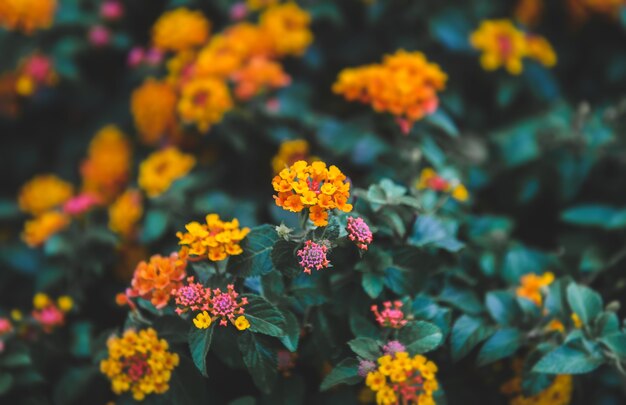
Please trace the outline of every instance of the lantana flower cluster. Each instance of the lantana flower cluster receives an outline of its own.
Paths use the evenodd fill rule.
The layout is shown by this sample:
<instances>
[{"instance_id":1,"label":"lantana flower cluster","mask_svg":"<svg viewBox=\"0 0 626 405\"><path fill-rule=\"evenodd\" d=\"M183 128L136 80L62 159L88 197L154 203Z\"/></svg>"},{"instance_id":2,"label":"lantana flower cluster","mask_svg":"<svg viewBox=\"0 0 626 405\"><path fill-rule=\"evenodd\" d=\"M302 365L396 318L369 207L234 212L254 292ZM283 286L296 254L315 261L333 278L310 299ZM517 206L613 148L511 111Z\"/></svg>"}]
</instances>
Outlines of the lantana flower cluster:
<instances>
[{"instance_id":1,"label":"lantana flower cluster","mask_svg":"<svg viewBox=\"0 0 626 405\"><path fill-rule=\"evenodd\" d=\"M347 220L346 230L348 234L348 238L355 243L358 248L362 250L368 250L368 246L372 243L373 239L372 233L368 225L362 218L358 217L348 217Z\"/></svg>"},{"instance_id":2,"label":"lantana flower cluster","mask_svg":"<svg viewBox=\"0 0 626 405\"><path fill-rule=\"evenodd\" d=\"M153 153L145 160L140 164L138 181L139 185L146 193L150 197L156 197L160 195L170 188L173 182L187 175L191 169L195 166L196 162L195 158L191 155L180 152L176 147L168 147Z\"/></svg>"},{"instance_id":3,"label":"lantana flower cluster","mask_svg":"<svg viewBox=\"0 0 626 405\"><path fill-rule=\"evenodd\" d=\"M180 362L178 354L170 352L168 342L164 339L160 339L154 329L150 328L138 331L132 330L125 331L122 337L113 336L107 342L108 358L100 362L100 371L110 379L112 391L119 395L130 391L135 400L140 401L150 394L161 394L168 391L172 372Z\"/></svg>"},{"instance_id":4,"label":"lantana flower cluster","mask_svg":"<svg viewBox=\"0 0 626 405\"><path fill-rule=\"evenodd\" d=\"M411 403L423 405L434 405L433 392L437 391L439 386L435 375L438 369L434 363L422 355L416 355L412 357L405 350L391 354L386 354L377 359L378 368L367 373L366 378L366 386L376 393L376 401L378 405L406 404Z\"/></svg>"},{"instance_id":5,"label":"lantana flower cluster","mask_svg":"<svg viewBox=\"0 0 626 405\"><path fill-rule=\"evenodd\" d=\"M206 257L212 261L220 261L225 259L230 256L240 255L243 251L239 243L250 233L250 229L246 227L240 229L238 219L235 218L230 221L222 221L218 214L208 214L205 219L205 223L193 222L188 223L185 227L187 232L177 232L176 236L179 238L179 245L182 245L181 254L188 255L195 257Z\"/></svg>"},{"instance_id":6,"label":"lantana flower cluster","mask_svg":"<svg viewBox=\"0 0 626 405\"><path fill-rule=\"evenodd\" d=\"M467 201L469 198L469 193L466 187L461 183L458 180L450 181L444 178L431 168L424 168L421 172L415 187L419 190L429 189L438 192L448 193L453 198L458 201L463 202Z\"/></svg>"},{"instance_id":7,"label":"lantana flower cluster","mask_svg":"<svg viewBox=\"0 0 626 405\"><path fill-rule=\"evenodd\" d=\"M54 68L53 62L51 58L41 53L35 53L23 59L16 70L15 93L21 97L29 97L36 93L39 89L51 87L55 85L58 81L58 76Z\"/></svg>"},{"instance_id":8,"label":"lantana flower cluster","mask_svg":"<svg viewBox=\"0 0 626 405\"><path fill-rule=\"evenodd\" d=\"M272 167L275 175L277 174L282 170L289 167L298 161L305 161L310 164L311 162L319 159L309 156L309 143L305 140L298 139L300 140L293 140L285 141L281 144L277 153L272 160Z\"/></svg>"},{"instance_id":9,"label":"lantana flower cluster","mask_svg":"<svg viewBox=\"0 0 626 405\"><path fill-rule=\"evenodd\" d=\"M297 251L297 256L300 258L299 263L305 273L310 275L313 269L318 270L329 267L330 263L327 257L328 247L323 243L317 243L308 239L304 245L304 247Z\"/></svg>"},{"instance_id":10,"label":"lantana flower cluster","mask_svg":"<svg viewBox=\"0 0 626 405\"><path fill-rule=\"evenodd\" d=\"M193 323L199 329L207 329L214 321L219 320L221 326L225 326L230 322L239 330L244 330L250 327L250 323L244 316L245 311L244 307L248 302L247 298L238 299L239 295L234 289L234 285L229 284L225 292L218 288L212 290L194 281L194 277L192 276L187 279L186 284L173 291L172 293L175 298L176 307L175 311L180 315L190 312L194 314Z\"/></svg>"},{"instance_id":11,"label":"lantana flower cluster","mask_svg":"<svg viewBox=\"0 0 626 405\"><path fill-rule=\"evenodd\" d=\"M57 0L4 0L0 2L0 26L9 30L22 32L29 35L33 34L36 30L49 28L52 25L57 7Z\"/></svg>"},{"instance_id":12,"label":"lantana flower cluster","mask_svg":"<svg viewBox=\"0 0 626 405\"><path fill-rule=\"evenodd\" d=\"M164 308L169 302L174 290L181 287L186 276L186 267L187 263L184 258L179 257L177 253L173 253L168 256L154 255L147 261L141 261L136 267L130 286L125 293L127 298L132 298L139 297L149 301L155 308L160 309Z\"/></svg>"},{"instance_id":13,"label":"lantana flower cluster","mask_svg":"<svg viewBox=\"0 0 626 405\"><path fill-rule=\"evenodd\" d=\"M381 64L374 64L342 70L332 88L333 92L341 95L347 100L370 104L375 111L389 113L395 116L404 133L408 133L415 122L436 111L439 104L438 92L442 91L445 87L447 76L437 64L429 62L424 54L420 52L408 52L404 50L399 50L394 54L385 56Z\"/></svg>"},{"instance_id":14,"label":"lantana flower cluster","mask_svg":"<svg viewBox=\"0 0 626 405\"><path fill-rule=\"evenodd\" d=\"M240 22L230 26L220 33L210 35L210 23L201 12L180 8L164 13L153 26L152 42L157 49L173 53L166 63L169 76L161 80L149 78L133 94L131 108L137 128L145 143L154 144L160 139L176 140L180 123L195 125L200 132L205 132L223 119L224 115L234 107L233 95L240 101L247 101L269 89L284 87L290 83L290 77L284 72L280 59L287 56L299 56L308 48L313 38L310 28L310 15L293 2L283 4L274 4L261 11L258 23Z\"/></svg>"},{"instance_id":15,"label":"lantana flower cluster","mask_svg":"<svg viewBox=\"0 0 626 405\"><path fill-rule=\"evenodd\" d=\"M553 273L547 271L546 273L539 275L532 273L527 274L522 276L520 280L520 286L516 288L516 295L527 299L531 301L541 308L543 300L543 289L550 285L554 281L555 277Z\"/></svg>"},{"instance_id":16,"label":"lantana flower cluster","mask_svg":"<svg viewBox=\"0 0 626 405\"><path fill-rule=\"evenodd\" d=\"M300 212L308 208L310 220L317 226L326 226L328 222L328 212L336 208L344 212L352 211L352 205L347 203L350 195L350 183L346 181L346 176L334 165L327 168L325 162L317 161L309 164L305 161L298 161L291 166L280 171L278 175L273 178L272 183L274 190L278 193L274 197L276 204L286 210L293 212Z\"/></svg>"},{"instance_id":17,"label":"lantana flower cluster","mask_svg":"<svg viewBox=\"0 0 626 405\"><path fill-rule=\"evenodd\" d=\"M407 324L408 322L403 311L402 312L403 302L399 301L387 301L383 303L382 311L380 310L378 305L372 305L371 310L380 326L383 327L398 329Z\"/></svg>"},{"instance_id":18,"label":"lantana flower cluster","mask_svg":"<svg viewBox=\"0 0 626 405\"><path fill-rule=\"evenodd\" d=\"M517 75L523 72L523 60L527 58L535 60L547 67L553 67L557 61L556 54L548 41L541 36L525 32L519 29L509 20L502 19L500 20L484 20L476 30L470 35L470 43L474 48L483 52L480 59L481 66L488 71L494 71L503 66L511 75Z\"/></svg>"},{"instance_id":19,"label":"lantana flower cluster","mask_svg":"<svg viewBox=\"0 0 626 405\"><path fill-rule=\"evenodd\" d=\"M53 331L57 327L62 326L65 322L65 314L72 310L73 306L73 301L71 297L67 296L62 296L58 298L56 302L44 293L37 293L33 298L33 309L31 314L34 320L40 325L44 332L49 333Z\"/></svg>"}]
</instances>

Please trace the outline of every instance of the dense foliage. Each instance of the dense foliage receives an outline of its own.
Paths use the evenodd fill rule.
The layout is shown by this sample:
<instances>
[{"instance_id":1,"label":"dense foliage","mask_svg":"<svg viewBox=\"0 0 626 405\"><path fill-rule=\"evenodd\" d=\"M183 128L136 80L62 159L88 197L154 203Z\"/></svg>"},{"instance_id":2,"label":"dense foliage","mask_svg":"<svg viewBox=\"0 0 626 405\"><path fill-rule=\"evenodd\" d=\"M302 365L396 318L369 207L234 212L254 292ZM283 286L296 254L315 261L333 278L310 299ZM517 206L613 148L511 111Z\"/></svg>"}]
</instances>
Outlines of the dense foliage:
<instances>
[{"instance_id":1,"label":"dense foliage","mask_svg":"<svg viewBox=\"0 0 626 405\"><path fill-rule=\"evenodd\" d=\"M442 404L446 403L575 404L620 404L626 399L626 325L622 306L626 279L626 138L626 3L622 0L421 1L417 0L249 0L245 1L137 0L0 0L0 164L4 180L0 195L0 402L10 404L160 403L175 404Z\"/></svg>"}]
</instances>

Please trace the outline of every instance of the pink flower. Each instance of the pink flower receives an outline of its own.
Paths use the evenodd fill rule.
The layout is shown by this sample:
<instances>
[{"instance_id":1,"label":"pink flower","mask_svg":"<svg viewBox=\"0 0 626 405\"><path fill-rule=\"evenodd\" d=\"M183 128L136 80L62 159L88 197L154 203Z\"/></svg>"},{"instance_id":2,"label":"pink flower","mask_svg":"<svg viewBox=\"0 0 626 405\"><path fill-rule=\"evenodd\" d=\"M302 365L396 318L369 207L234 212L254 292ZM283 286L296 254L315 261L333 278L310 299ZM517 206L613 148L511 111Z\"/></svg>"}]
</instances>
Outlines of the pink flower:
<instances>
[{"instance_id":1,"label":"pink flower","mask_svg":"<svg viewBox=\"0 0 626 405\"><path fill-rule=\"evenodd\" d=\"M95 25L90 28L88 35L89 42L95 46L99 47L107 45L110 41L110 31L105 27L101 25Z\"/></svg>"},{"instance_id":2,"label":"pink flower","mask_svg":"<svg viewBox=\"0 0 626 405\"><path fill-rule=\"evenodd\" d=\"M372 361L368 360L361 360L358 367L358 375L362 377L366 377L368 373L369 373L376 370L377 368L376 364Z\"/></svg>"},{"instance_id":3,"label":"pink flower","mask_svg":"<svg viewBox=\"0 0 626 405\"><path fill-rule=\"evenodd\" d=\"M14 329L9 319L5 318L0 318L0 336L1 336L10 332Z\"/></svg>"},{"instance_id":4,"label":"pink flower","mask_svg":"<svg viewBox=\"0 0 626 405\"><path fill-rule=\"evenodd\" d=\"M39 55L35 54L28 58L23 68L25 73L37 82L40 83L46 83L49 77L52 72L52 67L53 63L49 57L43 55Z\"/></svg>"},{"instance_id":5,"label":"pink flower","mask_svg":"<svg viewBox=\"0 0 626 405\"><path fill-rule=\"evenodd\" d=\"M87 193L83 193L76 196L67 201L63 206L63 211L68 214L73 215L78 215L82 214L101 203L101 201L99 197L95 195Z\"/></svg>"},{"instance_id":6,"label":"pink flower","mask_svg":"<svg viewBox=\"0 0 626 405\"><path fill-rule=\"evenodd\" d=\"M377 321L382 327L399 328L403 327L408 321L404 318L404 314L401 309L403 305L401 301L394 301L393 304L390 300L383 303L383 308L382 312L380 312L377 305L372 305L371 309L375 316Z\"/></svg>"},{"instance_id":7,"label":"pink flower","mask_svg":"<svg viewBox=\"0 0 626 405\"><path fill-rule=\"evenodd\" d=\"M233 4L231 8L230 9L230 19L233 21L238 21L243 19L247 16L247 12L248 12L246 4L242 2L238 2L238 3Z\"/></svg>"},{"instance_id":8,"label":"pink flower","mask_svg":"<svg viewBox=\"0 0 626 405\"><path fill-rule=\"evenodd\" d=\"M100 10L100 14L103 19L111 21L117 20L122 17L124 13L124 9L122 3L116 0L105 0L101 5Z\"/></svg>"},{"instance_id":9,"label":"pink flower","mask_svg":"<svg viewBox=\"0 0 626 405\"><path fill-rule=\"evenodd\" d=\"M176 313L180 315L188 311L203 311L208 310L211 300L211 290L203 286L202 284L194 282L194 276L187 277L187 284L171 292L172 296L175 297L175 301L177 308L175 309Z\"/></svg>"},{"instance_id":10,"label":"pink flower","mask_svg":"<svg viewBox=\"0 0 626 405\"><path fill-rule=\"evenodd\" d=\"M367 250L373 239L372 233L369 227L365 221L361 218L348 217L347 222L346 230L347 230L349 239L356 243L357 247L363 250Z\"/></svg>"},{"instance_id":11,"label":"pink flower","mask_svg":"<svg viewBox=\"0 0 626 405\"><path fill-rule=\"evenodd\" d=\"M322 244L318 244L308 239L302 249L298 250L297 254L300 258L299 265L304 268L304 273L311 274L312 269L320 270L329 267L330 263L327 258L327 252L328 248Z\"/></svg>"},{"instance_id":12,"label":"pink flower","mask_svg":"<svg viewBox=\"0 0 626 405\"><path fill-rule=\"evenodd\" d=\"M155 66L160 64L162 62L164 55L164 53L160 50L156 48L149 48L145 54L144 61L149 65Z\"/></svg>"},{"instance_id":13,"label":"pink flower","mask_svg":"<svg viewBox=\"0 0 626 405\"><path fill-rule=\"evenodd\" d=\"M127 61L127 63L130 67L135 68L139 66L144 60L145 55L145 51L140 47L133 47L128 54Z\"/></svg>"},{"instance_id":14,"label":"pink flower","mask_svg":"<svg viewBox=\"0 0 626 405\"><path fill-rule=\"evenodd\" d=\"M280 100L277 98L271 98L266 101L265 106L268 112L274 113L278 113L280 109Z\"/></svg>"},{"instance_id":15,"label":"pink flower","mask_svg":"<svg viewBox=\"0 0 626 405\"><path fill-rule=\"evenodd\" d=\"M234 285L228 284L226 292L222 292L219 288L213 290L213 295L209 307L209 311L214 319L221 318L220 323L221 326L226 326L228 321L234 322L236 316L245 314L243 306L248 303L247 298L242 298L238 303L237 298L239 294L234 289Z\"/></svg>"},{"instance_id":16,"label":"pink flower","mask_svg":"<svg viewBox=\"0 0 626 405\"><path fill-rule=\"evenodd\" d=\"M53 304L38 310L33 310L32 315L35 320L40 323L42 327L45 332L50 333L55 326L59 326L64 324L65 317L63 312Z\"/></svg>"},{"instance_id":17,"label":"pink flower","mask_svg":"<svg viewBox=\"0 0 626 405\"><path fill-rule=\"evenodd\" d=\"M393 356L397 353L406 351L406 347L401 343L399 341L393 340L394 341L390 341L385 345L383 347L383 351L386 355L390 355Z\"/></svg>"}]
</instances>

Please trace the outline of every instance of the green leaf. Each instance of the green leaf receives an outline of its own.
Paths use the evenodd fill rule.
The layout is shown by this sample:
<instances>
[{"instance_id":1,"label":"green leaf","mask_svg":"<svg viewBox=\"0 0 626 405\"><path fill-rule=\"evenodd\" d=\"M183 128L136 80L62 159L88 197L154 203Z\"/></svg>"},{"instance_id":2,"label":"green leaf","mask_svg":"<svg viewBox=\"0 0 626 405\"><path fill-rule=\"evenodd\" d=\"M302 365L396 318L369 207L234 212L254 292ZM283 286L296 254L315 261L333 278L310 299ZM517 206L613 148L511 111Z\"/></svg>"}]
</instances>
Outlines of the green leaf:
<instances>
[{"instance_id":1,"label":"green leaf","mask_svg":"<svg viewBox=\"0 0 626 405\"><path fill-rule=\"evenodd\" d=\"M248 299L248 303L245 307L245 316L250 323L250 331L277 337L281 337L285 335L286 322L284 316L278 308L260 296L251 294L247 294L242 296Z\"/></svg>"},{"instance_id":2,"label":"green leaf","mask_svg":"<svg viewBox=\"0 0 626 405\"><path fill-rule=\"evenodd\" d=\"M384 276L377 274L370 273L366 273L362 275L362 286L365 292L373 299L377 298L381 294L383 290L384 284Z\"/></svg>"},{"instance_id":3,"label":"green leaf","mask_svg":"<svg viewBox=\"0 0 626 405\"><path fill-rule=\"evenodd\" d=\"M451 117L441 108L438 108L434 113L426 116L423 121L441 130L445 134L451 137L455 138L460 135L459 131Z\"/></svg>"},{"instance_id":4,"label":"green leaf","mask_svg":"<svg viewBox=\"0 0 626 405\"><path fill-rule=\"evenodd\" d=\"M581 349L567 345L563 345L553 350L543 357L533 368L534 372L553 374L582 374L590 372L599 367L603 362L602 358L591 354Z\"/></svg>"},{"instance_id":5,"label":"green leaf","mask_svg":"<svg viewBox=\"0 0 626 405\"><path fill-rule=\"evenodd\" d=\"M320 387L320 391L325 391L339 384L353 385L363 380L358 374L359 361L352 358L342 360L338 365L336 365L333 369L324 379Z\"/></svg>"},{"instance_id":6,"label":"green leaf","mask_svg":"<svg viewBox=\"0 0 626 405\"><path fill-rule=\"evenodd\" d=\"M278 238L277 234L274 227L270 225L262 225L252 229L245 239L240 243L244 253L230 258L227 267L228 271L238 277L260 276L268 273L274 269L271 257L271 251Z\"/></svg>"},{"instance_id":7,"label":"green leaf","mask_svg":"<svg viewBox=\"0 0 626 405\"><path fill-rule=\"evenodd\" d=\"M600 339L600 342L607 346L610 350L624 360L626 357L626 334L622 333L617 333L612 335L606 336Z\"/></svg>"},{"instance_id":8,"label":"green leaf","mask_svg":"<svg viewBox=\"0 0 626 405\"><path fill-rule=\"evenodd\" d=\"M296 254L298 246L298 244L294 242L282 240L278 240L273 247L271 254L271 259L275 268L284 275L292 278L302 274L303 269L299 264Z\"/></svg>"},{"instance_id":9,"label":"green leaf","mask_svg":"<svg viewBox=\"0 0 626 405\"><path fill-rule=\"evenodd\" d=\"M464 247L463 243L456 239L456 225L451 222L445 222L430 215L420 215L415 222L409 241L410 244L420 247L425 246L434 246L452 252L457 252Z\"/></svg>"},{"instance_id":10,"label":"green leaf","mask_svg":"<svg viewBox=\"0 0 626 405\"><path fill-rule=\"evenodd\" d=\"M406 345L407 351L412 354L419 354L434 350L435 349L440 346L443 341L443 335L441 330L435 325L429 322L421 321L411 322L400 329L399 334L399 340Z\"/></svg>"},{"instance_id":11,"label":"green leaf","mask_svg":"<svg viewBox=\"0 0 626 405\"><path fill-rule=\"evenodd\" d=\"M451 353L453 361L457 361L465 356L477 345L491 335L493 331L479 319L471 317L467 315L462 315L455 323L452 329L451 342Z\"/></svg>"},{"instance_id":12,"label":"green leaf","mask_svg":"<svg viewBox=\"0 0 626 405\"><path fill-rule=\"evenodd\" d=\"M517 328L506 328L504 329L500 329L487 340L479 352L477 360L477 364L480 366L491 363L506 357L510 356L516 352L520 346L522 341L522 334Z\"/></svg>"},{"instance_id":13,"label":"green leaf","mask_svg":"<svg viewBox=\"0 0 626 405\"><path fill-rule=\"evenodd\" d=\"M380 333L378 328L371 322L365 317L359 314L352 314L349 318L350 329L355 336L367 337L371 338L376 339L380 337Z\"/></svg>"},{"instance_id":14,"label":"green leaf","mask_svg":"<svg viewBox=\"0 0 626 405\"><path fill-rule=\"evenodd\" d=\"M14 381L14 379L12 375L8 373L4 372L5 373L0 373L0 395L2 395L6 393L12 388Z\"/></svg>"},{"instance_id":15,"label":"green leaf","mask_svg":"<svg viewBox=\"0 0 626 405\"><path fill-rule=\"evenodd\" d=\"M281 310L282 313L285 319L285 329L284 327L285 335L280 338L281 341L286 348L292 352L295 352L298 348L299 339L301 330L299 322L295 315L289 310Z\"/></svg>"},{"instance_id":16,"label":"green leaf","mask_svg":"<svg viewBox=\"0 0 626 405\"><path fill-rule=\"evenodd\" d=\"M265 341L261 338L248 331L244 331L238 339L239 348L246 366L255 384L262 392L267 393L271 392L276 380L277 374L277 358L276 354Z\"/></svg>"},{"instance_id":17,"label":"green leaf","mask_svg":"<svg viewBox=\"0 0 626 405\"><path fill-rule=\"evenodd\" d=\"M567 300L570 307L574 313L576 313L584 325L589 325L602 311L602 299L600 295L588 287L572 283L567 288Z\"/></svg>"},{"instance_id":18,"label":"green leaf","mask_svg":"<svg viewBox=\"0 0 626 405\"><path fill-rule=\"evenodd\" d=\"M199 329L192 325L189 332L188 341L192 359L194 363L203 376L208 377L208 374L206 364L206 358L210 348L213 333L215 326L213 325L206 329Z\"/></svg>"},{"instance_id":19,"label":"green leaf","mask_svg":"<svg viewBox=\"0 0 626 405\"><path fill-rule=\"evenodd\" d=\"M31 357L27 351L18 351L20 352L9 353L1 357L0 358L0 364L4 367L11 368L24 367L32 364Z\"/></svg>"},{"instance_id":20,"label":"green leaf","mask_svg":"<svg viewBox=\"0 0 626 405\"><path fill-rule=\"evenodd\" d=\"M155 241L161 237L167 229L168 223L168 213L162 210L152 209L147 212L143 222L143 228L140 239L142 243L150 243Z\"/></svg>"},{"instance_id":21,"label":"green leaf","mask_svg":"<svg viewBox=\"0 0 626 405\"><path fill-rule=\"evenodd\" d=\"M363 358L369 360L376 361L381 354L380 348L376 340L364 337L359 337L348 342L348 344L354 353Z\"/></svg>"},{"instance_id":22,"label":"green leaf","mask_svg":"<svg viewBox=\"0 0 626 405\"><path fill-rule=\"evenodd\" d=\"M608 230L618 229L626 227L626 208L620 209L604 205L594 204L581 205L570 208L561 213L561 220L568 223L583 226L597 227Z\"/></svg>"},{"instance_id":23,"label":"green leaf","mask_svg":"<svg viewBox=\"0 0 626 405\"><path fill-rule=\"evenodd\" d=\"M502 325L510 325L519 320L520 310L515 299L511 293L506 291L493 291L486 294L485 305L491 317L497 322Z\"/></svg>"},{"instance_id":24,"label":"green leaf","mask_svg":"<svg viewBox=\"0 0 626 405\"><path fill-rule=\"evenodd\" d=\"M554 380L554 375L542 373L533 372L532 369L537 362L549 351L554 347L548 343L541 343L525 357L522 372L522 392L526 397L535 396L549 387Z\"/></svg>"}]
</instances>

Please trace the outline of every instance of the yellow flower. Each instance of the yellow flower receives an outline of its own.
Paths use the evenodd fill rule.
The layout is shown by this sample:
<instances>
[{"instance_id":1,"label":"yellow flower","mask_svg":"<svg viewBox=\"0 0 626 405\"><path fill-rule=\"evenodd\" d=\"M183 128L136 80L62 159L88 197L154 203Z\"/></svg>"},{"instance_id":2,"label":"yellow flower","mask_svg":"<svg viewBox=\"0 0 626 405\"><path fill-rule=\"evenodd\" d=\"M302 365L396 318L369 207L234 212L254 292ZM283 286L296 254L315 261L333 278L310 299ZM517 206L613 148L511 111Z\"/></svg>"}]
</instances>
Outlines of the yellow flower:
<instances>
[{"instance_id":1,"label":"yellow flower","mask_svg":"<svg viewBox=\"0 0 626 405\"><path fill-rule=\"evenodd\" d=\"M521 375L523 367L523 363L520 359L516 359L513 363L513 370L516 372L514 377L501 386L500 391L510 397L509 404L514 405L567 405L570 403L572 391L572 377L569 375L557 375L551 385L544 390L533 396L527 397L522 394Z\"/></svg>"},{"instance_id":2,"label":"yellow flower","mask_svg":"<svg viewBox=\"0 0 626 405\"><path fill-rule=\"evenodd\" d=\"M289 84L291 80L289 76L284 72L281 64L263 57L254 57L241 68L232 74L230 78L234 81L235 85L234 93L238 100L247 101L254 97L267 90L280 88Z\"/></svg>"},{"instance_id":3,"label":"yellow flower","mask_svg":"<svg viewBox=\"0 0 626 405\"><path fill-rule=\"evenodd\" d=\"M222 119L225 113L232 109L233 105L229 90L224 81L213 78L203 78L190 81L183 86L181 97L177 105L178 112L183 121L194 123L201 132L206 132L214 124L219 123Z\"/></svg>"},{"instance_id":4,"label":"yellow flower","mask_svg":"<svg viewBox=\"0 0 626 405\"><path fill-rule=\"evenodd\" d=\"M465 186L462 184L457 184L453 189L451 194L452 198L453 198L459 201L463 202L467 201L469 197L469 193Z\"/></svg>"},{"instance_id":5,"label":"yellow flower","mask_svg":"<svg viewBox=\"0 0 626 405\"><path fill-rule=\"evenodd\" d=\"M210 316L207 311L204 311L200 313L192 320L197 329L206 329L210 326L212 321Z\"/></svg>"},{"instance_id":6,"label":"yellow flower","mask_svg":"<svg viewBox=\"0 0 626 405\"><path fill-rule=\"evenodd\" d=\"M116 199L109 208L109 229L125 238L131 237L135 230L137 222L139 221L143 213L143 208L141 195L139 191L135 190L129 189Z\"/></svg>"},{"instance_id":7,"label":"yellow flower","mask_svg":"<svg viewBox=\"0 0 626 405\"><path fill-rule=\"evenodd\" d=\"M69 296L64 295L64 296L59 297L57 300L57 304L59 308L61 311L66 312L70 312L74 305L73 299Z\"/></svg>"},{"instance_id":8,"label":"yellow flower","mask_svg":"<svg viewBox=\"0 0 626 405\"><path fill-rule=\"evenodd\" d=\"M279 0L246 0L246 7L250 10L255 11L272 6L273 6L279 3Z\"/></svg>"},{"instance_id":9,"label":"yellow flower","mask_svg":"<svg viewBox=\"0 0 626 405\"><path fill-rule=\"evenodd\" d=\"M234 324L238 330L242 331L247 329L250 327L250 323L249 322L245 316L240 316L237 318L236 319Z\"/></svg>"},{"instance_id":10,"label":"yellow flower","mask_svg":"<svg viewBox=\"0 0 626 405\"><path fill-rule=\"evenodd\" d=\"M145 191L148 196L155 197L168 190L173 182L178 179L185 176L192 169L196 162L194 156L182 153L177 149L173 147L169 147L153 153L145 160L140 165L138 182L141 189Z\"/></svg>"},{"instance_id":11,"label":"yellow flower","mask_svg":"<svg viewBox=\"0 0 626 405\"><path fill-rule=\"evenodd\" d=\"M200 11L191 11L186 8L180 8L164 13L155 23L152 30L152 41L155 47L168 51L182 51L193 47L202 45L209 38L210 23Z\"/></svg>"},{"instance_id":12,"label":"yellow flower","mask_svg":"<svg viewBox=\"0 0 626 405\"><path fill-rule=\"evenodd\" d=\"M93 193L99 196L104 200L108 202L112 200L124 189L130 172L132 152L130 144L125 134L120 131L115 125L109 125L102 128L94 137L89 145L88 156L81 166L81 174L83 178L83 187L84 191Z\"/></svg>"},{"instance_id":13,"label":"yellow flower","mask_svg":"<svg viewBox=\"0 0 626 405\"><path fill-rule=\"evenodd\" d=\"M34 80L29 76L25 75L22 75L18 77L16 84L16 91L20 96L27 97L33 94L36 89L36 84Z\"/></svg>"},{"instance_id":14,"label":"yellow flower","mask_svg":"<svg viewBox=\"0 0 626 405\"><path fill-rule=\"evenodd\" d=\"M557 61L557 57L550 43L544 38L540 36L536 35L526 35L526 42L528 57L532 58L536 60L542 64L547 67L553 67Z\"/></svg>"},{"instance_id":15,"label":"yellow flower","mask_svg":"<svg viewBox=\"0 0 626 405\"><path fill-rule=\"evenodd\" d=\"M521 285L516 290L517 296L525 298L533 302L538 306L542 306L542 297L541 290L551 284L554 280L554 274L550 272L547 272L540 276L533 273L527 274L521 277L520 281Z\"/></svg>"},{"instance_id":16,"label":"yellow flower","mask_svg":"<svg viewBox=\"0 0 626 405\"><path fill-rule=\"evenodd\" d=\"M17 309L13 309L10 313L11 318L15 321L20 321L23 319L23 315L21 311Z\"/></svg>"},{"instance_id":17,"label":"yellow flower","mask_svg":"<svg viewBox=\"0 0 626 405\"><path fill-rule=\"evenodd\" d=\"M33 219L26 222L24 226L24 230L22 234L22 239L31 247L38 247L46 241L53 235L66 228L70 223L70 218L66 215L56 211L49 211Z\"/></svg>"},{"instance_id":18,"label":"yellow flower","mask_svg":"<svg viewBox=\"0 0 626 405\"><path fill-rule=\"evenodd\" d=\"M304 11L294 2L287 3L273 6L265 10L260 17L260 26L268 35L273 45L274 52L278 55L302 55L314 39L309 27L311 18L308 12Z\"/></svg>"},{"instance_id":19,"label":"yellow flower","mask_svg":"<svg viewBox=\"0 0 626 405\"><path fill-rule=\"evenodd\" d=\"M175 91L169 84L157 81L150 78L132 93L131 102L131 109L136 127L143 142L150 145L156 144L165 136L172 132L176 123L176 105L177 99Z\"/></svg>"},{"instance_id":20,"label":"yellow flower","mask_svg":"<svg viewBox=\"0 0 626 405\"><path fill-rule=\"evenodd\" d=\"M581 319L580 318L576 313L572 313L571 315L571 319L574 325L574 327L579 329L582 328L583 324Z\"/></svg>"},{"instance_id":21,"label":"yellow flower","mask_svg":"<svg viewBox=\"0 0 626 405\"><path fill-rule=\"evenodd\" d=\"M206 224L201 224L197 222L192 222L186 225L187 233L177 232L176 236L179 238L179 245L183 246L180 253L181 257L188 255L197 256L207 256L210 261L219 261L231 256L241 254L243 251L239 243L246 237L250 230L249 228L239 228L239 222L236 218L229 222L221 220L217 214L208 214L205 219Z\"/></svg>"},{"instance_id":22,"label":"yellow flower","mask_svg":"<svg viewBox=\"0 0 626 405\"><path fill-rule=\"evenodd\" d=\"M522 59L527 56L527 49L524 33L516 28L510 20L486 20L481 23L478 29L471 34L470 38L470 42L473 47L483 52L480 61L483 69L490 71L495 70L502 66L506 68L508 72L514 75L520 74L523 69Z\"/></svg>"},{"instance_id":23,"label":"yellow flower","mask_svg":"<svg viewBox=\"0 0 626 405\"><path fill-rule=\"evenodd\" d=\"M0 26L10 30L19 30L27 34L32 34L35 30L49 28L52 24L57 6L56 0L2 0L0 3Z\"/></svg>"},{"instance_id":24,"label":"yellow flower","mask_svg":"<svg viewBox=\"0 0 626 405\"><path fill-rule=\"evenodd\" d=\"M545 329L548 331L557 331L561 333L565 332L565 328L562 322L557 319L553 319L546 325Z\"/></svg>"},{"instance_id":25,"label":"yellow flower","mask_svg":"<svg viewBox=\"0 0 626 405\"><path fill-rule=\"evenodd\" d=\"M376 398L377 404L382 405L389 405L396 404L398 400L396 395L394 391L391 387L386 386L377 391Z\"/></svg>"},{"instance_id":26,"label":"yellow flower","mask_svg":"<svg viewBox=\"0 0 626 405\"><path fill-rule=\"evenodd\" d=\"M279 150L272 160L272 166L275 174L279 173L282 170L289 167L294 163L300 160L310 162L316 159L309 157L309 143L305 140L291 140L289 141L285 141L280 145Z\"/></svg>"},{"instance_id":27,"label":"yellow flower","mask_svg":"<svg viewBox=\"0 0 626 405\"><path fill-rule=\"evenodd\" d=\"M73 196L73 186L69 183L61 179L54 175L47 174L37 176L22 186L18 198L18 203L21 210L34 215L38 215L43 213L62 204Z\"/></svg>"},{"instance_id":28,"label":"yellow flower","mask_svg":"<svg viewBox=\"0 0 626 405\"><path fill-rule=\"evenodd\" d=\"M43 293L36 293L33 298L33 307L36 309L42 309L46 307L51 303L51 299L50 298L47 294Z\"/></svg>"},{"instance_id":29,"label":"yellow flower","mask_svg":"<svg viewBox=\"0 0 626 405\"><path fill-rule=\"evenodd\" d=\"M100 371L110 379L112 391L119 395L130 391L135 400L143 400L147 394L162 394L169 390L169 382L173 370L179 363L178 354L168 351L169 346L166 340L159 339L155 330L150 328L138 331L130 330L125 331L122 337L113 336L107 341L108 357L100 362Z\"/></svg>"}]
</instances>

